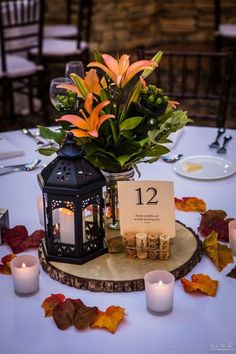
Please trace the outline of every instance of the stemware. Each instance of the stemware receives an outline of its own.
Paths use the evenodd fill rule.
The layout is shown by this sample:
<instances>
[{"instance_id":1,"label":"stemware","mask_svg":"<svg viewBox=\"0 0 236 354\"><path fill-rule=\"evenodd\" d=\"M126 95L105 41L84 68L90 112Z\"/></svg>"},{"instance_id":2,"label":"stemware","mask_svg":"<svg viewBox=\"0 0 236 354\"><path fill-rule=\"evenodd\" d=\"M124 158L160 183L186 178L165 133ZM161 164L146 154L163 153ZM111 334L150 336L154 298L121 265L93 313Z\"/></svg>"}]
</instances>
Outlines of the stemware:
<instances>
[{"instance_id":1,"label":"stemware","mask_svg":"<svg viewBox=\"0 0 236 354\"><path fill-rule=\"evenodd\" d=\"M67 63L66 62L65 72L65 76L69 78L71 73L75 73L76 74L82 78L84 78L85 75L84 70L84 66L82 61L71 61Z\"/></svg>"},{"instance_id":2,"label":"stemware","mask_svg":"<svg viewBox=\"0 0 236 354\"><path fill-rule=\"evenodd\" d=\"M67 95L66 94L67 90L64 88L57 87L62 84L71 84L71 80L67 77L58 77L53 79L52 78L50 85L49 94L52 105L58 110L60 110L60 105L61 103L58 98L61 96Z\"/></svg>"}]
</instances>

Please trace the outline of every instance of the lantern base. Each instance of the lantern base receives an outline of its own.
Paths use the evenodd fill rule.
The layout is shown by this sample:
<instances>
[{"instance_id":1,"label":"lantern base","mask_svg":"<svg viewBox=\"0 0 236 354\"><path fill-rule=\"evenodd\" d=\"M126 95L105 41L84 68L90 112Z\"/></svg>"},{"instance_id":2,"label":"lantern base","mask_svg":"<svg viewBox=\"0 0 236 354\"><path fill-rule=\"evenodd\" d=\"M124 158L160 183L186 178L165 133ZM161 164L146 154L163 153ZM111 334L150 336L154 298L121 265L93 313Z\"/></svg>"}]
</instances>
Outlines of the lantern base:
<instances>
[{"instance_id":1,"label":"lantern base","mask_svg":"<svg viewBox=\"0 0 236 354\"><path fill-rule=\"evenodd\" d=\"M97 251L90 254L84 256L80 258L76 258L60 256L52 255L49 254L47 249L45 239L42 240L42 245L46 260L50 261L63 263L78 264L83 264L104 254L108 252L108 249L104 242L104 244L103 248L98 250Z\"/></svg>"}]
</instances>

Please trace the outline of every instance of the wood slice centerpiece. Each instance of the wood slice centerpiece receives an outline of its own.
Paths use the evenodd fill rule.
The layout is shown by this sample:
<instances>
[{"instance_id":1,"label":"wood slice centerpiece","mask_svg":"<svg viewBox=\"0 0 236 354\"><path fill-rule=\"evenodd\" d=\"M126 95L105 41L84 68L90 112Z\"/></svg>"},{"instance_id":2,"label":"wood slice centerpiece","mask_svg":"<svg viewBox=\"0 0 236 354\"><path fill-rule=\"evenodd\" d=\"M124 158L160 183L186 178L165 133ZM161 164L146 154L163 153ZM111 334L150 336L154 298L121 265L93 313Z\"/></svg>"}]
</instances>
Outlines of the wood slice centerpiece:
<instances>
[{"instance_id":1,"label":"wood slice centerpiece","mask_svg":"<svg viewBox=\"0 0 236 354\"><path fill-rule=\"evenodd\" d=\"M197 234L191 229L179 222L176 222L176 235L171 250L171 257L166 261L146 259L141 260L137 258L131 259L126 257L124 253L108 253L81 265L72 264L47 261L45 255L45 248L42 242L39 251L39 257L43 270L52 278L64 284L81 289L100 292L127 292L144 290L144 275L148 272L155 270L166 270L170 272L174 275L176 280L184 276L201 260L202 254L202 249L201 242Z\"/></svg>"}]
</instances>

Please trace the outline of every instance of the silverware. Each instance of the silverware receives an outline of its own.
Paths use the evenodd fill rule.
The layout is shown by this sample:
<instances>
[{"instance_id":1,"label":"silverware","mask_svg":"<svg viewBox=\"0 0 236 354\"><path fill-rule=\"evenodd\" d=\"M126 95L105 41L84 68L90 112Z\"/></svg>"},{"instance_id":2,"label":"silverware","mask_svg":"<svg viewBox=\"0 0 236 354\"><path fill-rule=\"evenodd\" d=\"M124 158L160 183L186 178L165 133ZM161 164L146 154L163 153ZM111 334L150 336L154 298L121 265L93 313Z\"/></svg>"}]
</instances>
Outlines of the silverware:
<instances>
[{"instance_id":1,"label":"silverware","mask_svg":"<svg viewBox=\"0 0 236 354\"><path fill-rule=\"evenodd\" d=\"M232 136L228 135L227 135L225 137L224 135L224 140L222 145L217 151L217 153L221 153L219 154L225 153L227 152L225 147L228 142L232 139Z\"/></svg>"},{"instance_id":2,"label":"silverware","mask_svg":"<svg viewBox=\"0 0 236 354\"><path fill-rule=\"evenodd\" d=\"M218 141L221 135L225 133L225 128L219 128L217 132L217 135L215 141L208 146L211 148L217 148L219 147L219 143Z\"/></svg>"},{"instance_id":3,"label":"silverware","mask_svg":"<svg viewBox=\"0 0 236 354\"><path fill-rule=\"evenodd\" d=\"M167 162L168 163L172 163L177 161L184 156L182 154L178 154L178 155L171 156L167 155L168 156L162 156L163 161Z\"/></svg>"},{"instance_id":4,"label":"silverware","mask_svg":"<svg viewBox=\"0 0 236 354\"><path fill-rule=\"evenodd\" d=\"M36 159L35 160L29 163L28 163L21 165L12 165L13 167L10 166L6 166L0 170L0 175L2 175L17 171L30 171L36 168L37 166L41 161L42 160ZM18 167L15 167L16 166Z\"/></svg>"},{"instance_id":5,"label":"silverware","mask_svg":"<svg viewBox=\"0 0 236 354\"><path fill-rule=\"evenodd\" d=\"M37 132L34 134L28 129L24 128L20 130L23 134L28 136L34 139L35 140L37 145L41 147L47 147L55 145L55 142L51 139L47 139L40 136L39 132Z\"/></svg>"}]
</instances>

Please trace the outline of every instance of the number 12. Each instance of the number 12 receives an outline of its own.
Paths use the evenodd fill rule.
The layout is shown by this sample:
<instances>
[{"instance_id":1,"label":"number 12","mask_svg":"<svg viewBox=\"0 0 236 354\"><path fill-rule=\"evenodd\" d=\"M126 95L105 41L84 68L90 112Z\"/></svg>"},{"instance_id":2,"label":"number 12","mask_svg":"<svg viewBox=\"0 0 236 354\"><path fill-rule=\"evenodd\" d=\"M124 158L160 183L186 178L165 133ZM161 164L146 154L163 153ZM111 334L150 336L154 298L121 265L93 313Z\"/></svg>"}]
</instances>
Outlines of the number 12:
<instances>
[{"instance_id":1,"label":"number 12","mask_svg":"<svg viewBox=\"0 0 236 354\"><path fill-rule=\"evenodd\" d=\"M155 200L153 199L157 196L157 192L156 188L152 187L148 187L146 191L147 193L150 192L149 195L151 192L151 196L150 198L147 202L146 205L156 205L158 204L158 200L157 199ZM136 189L134 190L137 191L137 195L138 203L137 201L136 205L144 205L144 203L142 201L142 193L141 188Z\"/></svg>"}]
</instances>

